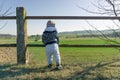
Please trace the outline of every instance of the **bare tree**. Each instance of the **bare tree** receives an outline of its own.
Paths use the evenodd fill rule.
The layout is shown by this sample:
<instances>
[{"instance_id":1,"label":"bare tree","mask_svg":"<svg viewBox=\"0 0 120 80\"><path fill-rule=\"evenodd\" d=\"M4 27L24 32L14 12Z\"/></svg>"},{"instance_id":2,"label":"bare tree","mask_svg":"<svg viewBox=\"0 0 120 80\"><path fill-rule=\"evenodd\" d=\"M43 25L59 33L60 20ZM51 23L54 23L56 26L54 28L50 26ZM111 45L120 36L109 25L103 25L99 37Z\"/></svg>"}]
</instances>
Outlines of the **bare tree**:
<instances>
[{"instance_id":1,"label":"bare tree","mask_svg":"<svg viewBox=\"0 0 120 80\"><path fill-rule=\"evenodd\" d=\"M93 6L99 11L92 11L79 6L79 5L76 6L87 12L96 14L107 15L112 16L116 15L114 16L119 16L120 12L120 1L118 0L97 0L97 2L98 4L91 3L93 4Z\"/></svg>"},{"instance_id":2,"label":"bare tree","mask_svg":"<svg viewBox=\"0 0 120 80\"><path fill-rule=\"evenodd\" d=\"M93 6L99 11L92 11L79 6L79 5L76 6L83 10L89 13L96 14L105 15L112 16L116 16L116 17L120 15L120 0L97 0L97 2L98 4L91 3L93 4ZM120 44L118 41L112 39L105 35L102 31L98 30L96 26L94 26L90 23L87 21L86 21L89 25L100 33L101 33L102 37L99 37L100 39L108 41L116 44ZM117 22L113 20L112 21L118 28L119 30L120 28L120 20L119 18ZM113 28L111 30L114 32L112 33L116 33L115 35L118 37L120 37L120 34L117 34L119 32L115 31L117 30ZM90 34L93 35L95 34Z\"/></svg>"},{"instance_id":3,"label":"bare tree","mask_svg":"<svg viewBox=\"0 0 120 80\"><path fill-rule=\"evenodd\" d=\"M1 5L0 8L0 16L6 16L10 15L14 13L15 12L11 11L12 7L10 7L7 9L2 8L5 6ZM0 30L1 30L7 25L7 21L4 22L0 21L2 24L0 26Z\"/></svg>"}]
</instances>

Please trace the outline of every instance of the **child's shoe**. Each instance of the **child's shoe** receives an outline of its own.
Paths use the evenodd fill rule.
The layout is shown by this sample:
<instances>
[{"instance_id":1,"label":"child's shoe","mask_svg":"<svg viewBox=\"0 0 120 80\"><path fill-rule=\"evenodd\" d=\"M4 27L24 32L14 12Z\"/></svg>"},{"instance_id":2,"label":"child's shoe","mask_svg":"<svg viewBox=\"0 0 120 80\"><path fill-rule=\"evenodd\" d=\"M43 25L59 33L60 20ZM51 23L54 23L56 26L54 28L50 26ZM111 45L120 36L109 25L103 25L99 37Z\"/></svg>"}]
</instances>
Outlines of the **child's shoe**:
<instances>
[{"instance_id":1,"label":"child's shoe","mask_svg":"<svg viewBox=\"0 0 120 80\"><path fill-rule=\"evenodd\" d=\"M52 68L52 64L50 64L49 63L48 68Z\"/></svg>"},{"instance_id":2,"label":"child's shoe","mask_svg":"<svg viewBox=\"0 0 120 80\"><path fill-rule=\"evenodd\" d=\"M62 65L57 65L56 68L56 70L61 70L63 68Z\"/></svg>"}]
</instances>

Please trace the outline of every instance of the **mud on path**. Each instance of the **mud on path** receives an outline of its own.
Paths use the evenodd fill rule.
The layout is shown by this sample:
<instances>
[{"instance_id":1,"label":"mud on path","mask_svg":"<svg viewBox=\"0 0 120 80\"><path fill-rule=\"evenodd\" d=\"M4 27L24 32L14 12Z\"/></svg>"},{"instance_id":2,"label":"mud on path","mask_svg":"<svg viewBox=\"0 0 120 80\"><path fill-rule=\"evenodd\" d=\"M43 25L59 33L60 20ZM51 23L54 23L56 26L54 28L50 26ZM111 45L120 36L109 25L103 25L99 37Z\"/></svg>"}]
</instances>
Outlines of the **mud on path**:
<instances>
[{"instance_id":1,"label":"mud on path","mask_svg":"<svg viewBox=\"0 0 120 80\"><path fill-rule=\"evenodd\" d=\"M16 52L16 48L8 47L3 47L1 48L0 49L0 63L16 63L16 57L17 59L16 55L17 57Z\"/></svg>"}]
</instances>

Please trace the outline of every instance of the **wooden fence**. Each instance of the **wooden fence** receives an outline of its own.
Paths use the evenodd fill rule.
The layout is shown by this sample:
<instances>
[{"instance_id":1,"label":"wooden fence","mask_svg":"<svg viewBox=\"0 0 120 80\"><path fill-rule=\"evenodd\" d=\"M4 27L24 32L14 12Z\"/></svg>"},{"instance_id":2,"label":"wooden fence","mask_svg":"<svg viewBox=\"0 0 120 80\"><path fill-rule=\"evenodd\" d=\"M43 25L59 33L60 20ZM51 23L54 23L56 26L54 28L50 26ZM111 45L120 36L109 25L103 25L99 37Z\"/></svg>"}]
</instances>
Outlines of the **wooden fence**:
<instances>
[{"instance_id":1,"label":"wooden fence","mask_svg":"<svg viewBox=\"0 0 120 80\"><path fill-rule=\"evenodd\" d=\"M115 17L103 16L26 16L26 12L24 8L22 7L17 7L16 10L16 16L0 16L0 19L3 20L16 20L17 28L17 44L0 44L0 47L17 47L17 63L21 64L25 64L28 63L29 59L29 53L27 47L44 47L44 45L36 44L28 44L27 28L27 22L28 18L29 20L33 19L31 20L36 19L34 20L39 19L61 19L66 20L64 19L71 20L83 20L85 19L96 20L94 19L99 20L104 20L102 19L109 20L120 20L120 17L117 17L113 16ZM119 43L118 45L75 45L61 44L60 47L120 47Z\"/></svg>"},{"instance_id":2,"label":"wooden fence","mask_svg":"<svg viewBox=\"0 0 120 80\"><path fill-rule=\"evenodd\" d=\"M88 48L86 47L92 47L96 48L103 47L109 48L112 47L110 48L116 47L120 47L120 44L110 44L102 45L96 44L98 45L94 44L89 44L91 45L87 44L60 44L59 47L78 47L78 48L82 47L80 48L84 47ZM16 47L18 45L16 44L0 44L0 47ZM27 47L46 47L42 44L27 44Z\"/></svg>"}]
</instances>

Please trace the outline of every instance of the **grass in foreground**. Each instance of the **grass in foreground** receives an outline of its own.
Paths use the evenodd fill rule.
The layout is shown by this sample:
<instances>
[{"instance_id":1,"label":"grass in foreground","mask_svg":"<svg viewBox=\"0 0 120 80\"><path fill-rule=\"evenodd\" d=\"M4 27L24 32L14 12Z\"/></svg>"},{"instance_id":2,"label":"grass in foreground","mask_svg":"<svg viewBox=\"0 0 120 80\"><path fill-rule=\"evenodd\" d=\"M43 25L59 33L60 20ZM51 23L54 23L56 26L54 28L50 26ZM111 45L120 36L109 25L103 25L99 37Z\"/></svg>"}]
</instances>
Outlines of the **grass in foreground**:
<instances>
[{"instance_id":1,"label":"grass in foreground","mask_svg":"<svg viewBox=\"0 0 120 80\"><path fill-rule=\"evenodd\" d=\"M42 80L119 80L120 78L120 64L119 60L120 62L119 56L120 58L120 53L118 50L111 48L73 48L75 47L70 48L66 48L60 47L60 51L62 60L63 70L57 71L53 69L55 68L50 69L46 68L47 64L47 62L44 48L36 47L31 47L29 48L30 56L30 63L26 65L9 64L12 63L12 62L4 64L1 63L0 68L0 79L3 80ZM97 39L84 39L76 40L70 39L72 40L63 40L59 43L63 44L67 44L74 43L83 44L88 43L93 44L102 44L106 43ZM30 41L30 43L34 44L38 44L42 43L40 41L38 42Z\"/></svg>"},{"instance_id":2,"label":"grass in foreground","mask_svg":"<svg viewBox=\"0 0 120 80\"><path fill-rule=\"evenodd\" d=\"M50 69L46 68L47 63L44 48L31 48L33 47L29 48L29 51L31 55L30 59L30 63L26 65L8 64L1 64L0 67L0 79L2 80L6 79L13 80L19 79L18 80L55 80L115 80L113 79L119 80L120 76L120 70L119 65L120 67L119 59L120 55L118 50L110 48L60 48L61 56L62 60L63 70L57 71L53 69L55 68Z\"/></svg>"}]
</instances>

